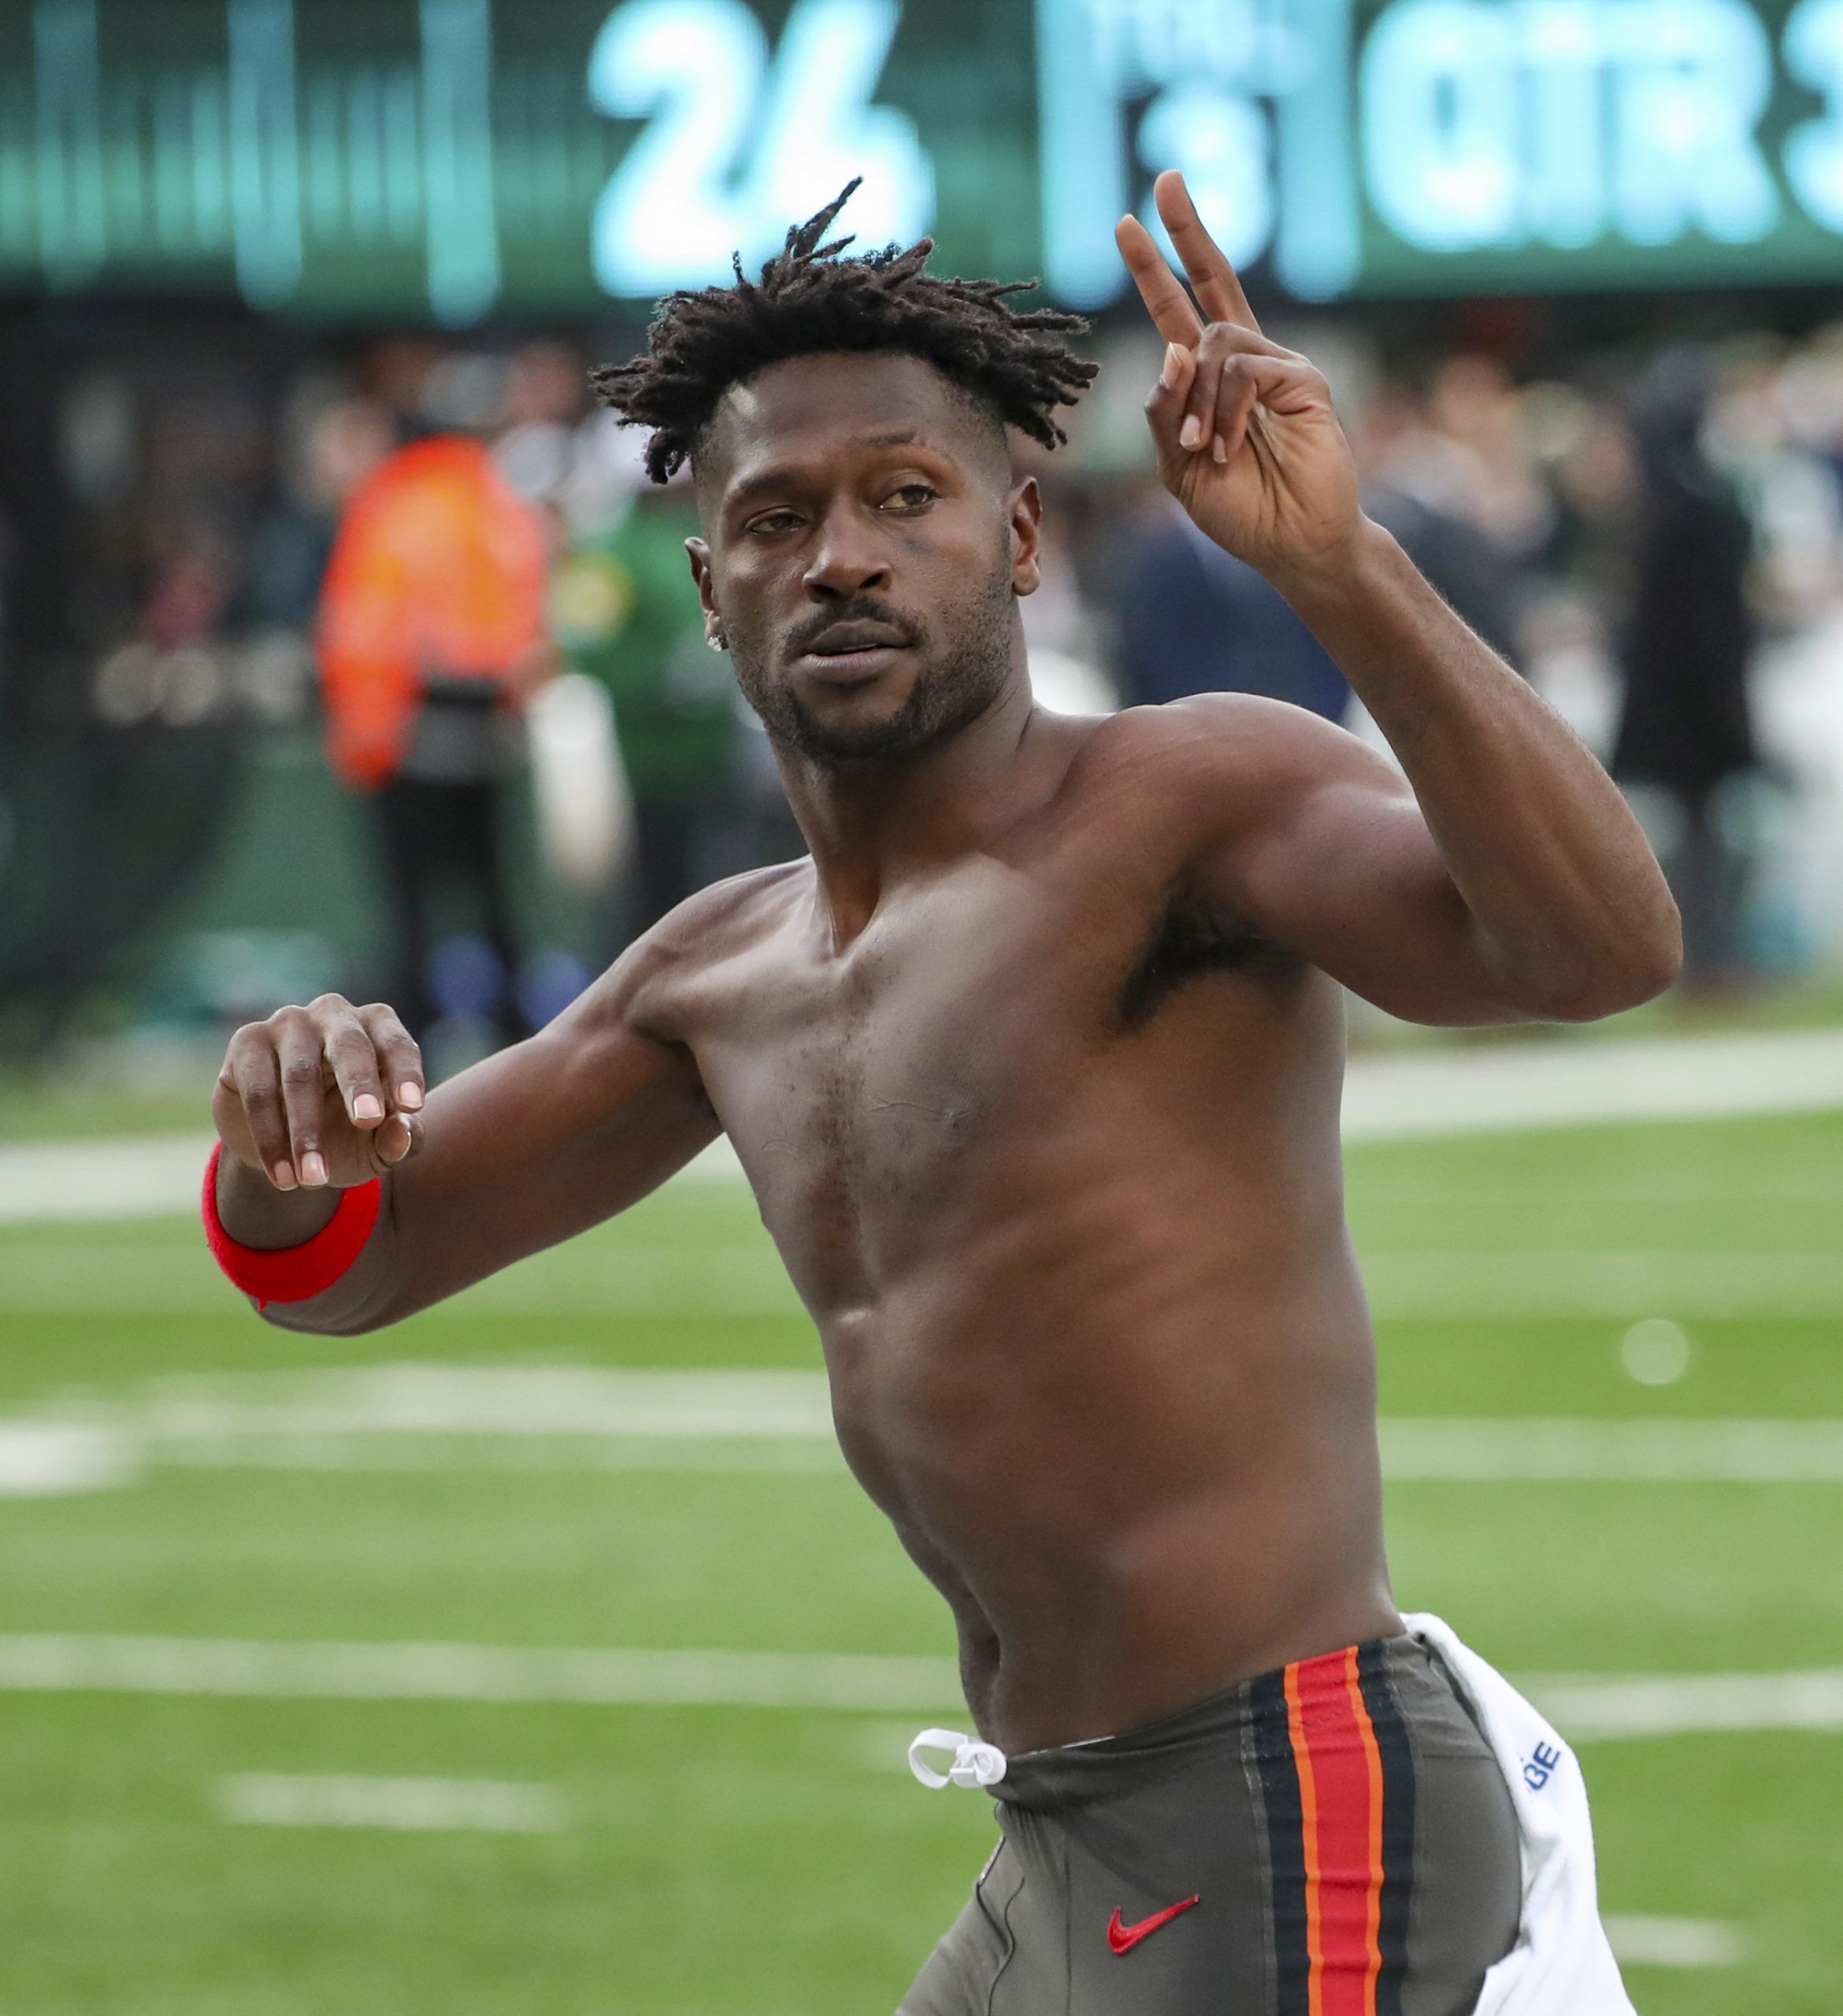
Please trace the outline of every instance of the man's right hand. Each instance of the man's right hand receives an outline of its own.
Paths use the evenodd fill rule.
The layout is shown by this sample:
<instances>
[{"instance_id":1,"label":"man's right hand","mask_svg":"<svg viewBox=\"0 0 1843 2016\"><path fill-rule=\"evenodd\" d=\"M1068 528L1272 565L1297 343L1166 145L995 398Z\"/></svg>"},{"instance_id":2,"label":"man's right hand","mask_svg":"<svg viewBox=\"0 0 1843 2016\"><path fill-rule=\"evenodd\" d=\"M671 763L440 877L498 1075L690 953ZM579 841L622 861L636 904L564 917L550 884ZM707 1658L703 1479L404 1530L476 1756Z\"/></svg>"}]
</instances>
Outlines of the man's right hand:
<instances>
[{"instance_id":1,"label":"man's right hand","mask_svg":"<svg viewBox=\"0 0 1843 2016\"><path fill-rule=\"evenodd\" d=\"M232 1040L213 1093L213 1118L227 1155L265 1177L275 1190L345 1188L363 1184L402 1163L419 1144L425 1088L421 1052L393 1010L380 1004L358 1006L329 993L306 1006L283 1007L265 1020L240 1028Z\"/></svg>"}]
</instances>

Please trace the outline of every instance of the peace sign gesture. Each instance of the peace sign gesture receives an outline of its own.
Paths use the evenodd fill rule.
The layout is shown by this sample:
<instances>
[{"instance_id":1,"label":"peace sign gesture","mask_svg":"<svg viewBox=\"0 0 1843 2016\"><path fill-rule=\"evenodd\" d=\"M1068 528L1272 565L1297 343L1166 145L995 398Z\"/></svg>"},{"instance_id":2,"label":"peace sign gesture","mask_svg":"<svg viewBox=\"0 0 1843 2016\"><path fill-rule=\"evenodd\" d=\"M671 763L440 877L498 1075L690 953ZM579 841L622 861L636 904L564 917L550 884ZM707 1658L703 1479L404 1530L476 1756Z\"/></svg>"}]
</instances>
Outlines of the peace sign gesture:
<instances>
[{"instance_id":1,"label":"peace sign gesture","mask_svg":"<svg viewBox=\"0 0 1843 2016\"><path fill-rule=\"evenodd\" d=\"M1116 241L1151 318L1168 344L1164 369L1146 405L1163 481L1204 533L1284 586L1286 576L1337 565L1362 525L1356 472L1322 375L1307 360L1262 336L1233 267L1203 227L1180 173L1167 170L1155 183L1156 206L1185 266L1197 305L1171 271L1145 227L1129 216L1118 226Z\"/></svg>"}]
</instances>

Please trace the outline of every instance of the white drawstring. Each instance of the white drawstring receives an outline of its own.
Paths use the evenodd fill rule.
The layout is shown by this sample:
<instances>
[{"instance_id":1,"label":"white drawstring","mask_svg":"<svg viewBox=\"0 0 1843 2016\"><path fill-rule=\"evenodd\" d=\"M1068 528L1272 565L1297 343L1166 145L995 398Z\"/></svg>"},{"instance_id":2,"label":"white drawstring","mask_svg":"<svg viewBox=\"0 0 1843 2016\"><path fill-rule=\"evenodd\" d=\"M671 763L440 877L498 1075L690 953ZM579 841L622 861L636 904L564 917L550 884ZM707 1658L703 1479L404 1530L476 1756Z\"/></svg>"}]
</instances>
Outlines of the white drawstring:
<instances>
[{"instance_id":1,"label":"white drawstring","mask_svg":"<svg viewBox=\"0 0 1843 2016\"><path fill-rule=\"evenodd\" d=\"M1006 1775L1008 1759L996 1746L954 1731L931 1727L918 1734L909 1747L908 1758L912 1773L921 1784L931 1789L942 1789L951 1784L967 1788L985 1788L1001 1781ZM951 1751L954 1760L944 1776L924 1759L921 1754L925 1749Z\"/></svg>"}]
</instances>

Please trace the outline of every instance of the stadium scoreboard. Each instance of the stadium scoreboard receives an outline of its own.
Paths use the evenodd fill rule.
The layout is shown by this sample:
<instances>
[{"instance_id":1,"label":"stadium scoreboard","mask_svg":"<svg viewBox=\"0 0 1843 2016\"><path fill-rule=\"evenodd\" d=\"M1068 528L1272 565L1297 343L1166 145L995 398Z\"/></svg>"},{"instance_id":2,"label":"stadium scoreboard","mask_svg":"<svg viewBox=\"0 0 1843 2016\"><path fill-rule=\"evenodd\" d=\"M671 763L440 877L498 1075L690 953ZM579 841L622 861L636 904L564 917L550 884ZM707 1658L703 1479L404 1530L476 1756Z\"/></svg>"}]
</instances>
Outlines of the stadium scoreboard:
<instances>
[{"instance_id":1,"label":"stadium scoreboard","mask_svg":"<svg viewBox=\"0 0 1843 2016\"><path fill-rule=\"evenodd\" d=\"M787 226L862 175L847 225L872 243L934 233L942 271L1040 274L1055 298L1098 309L1123 291L1111 230L1165 165L1185 170L1206 217L1235 258L1307 301L1491 291L1843 282L1843 0L0 0L0 286L11 290L233 287L258 307L344 316L423 317L460 327L491 315L633 312L666 289L705 284L775 250Z\"/></svg>"}]
</instances>

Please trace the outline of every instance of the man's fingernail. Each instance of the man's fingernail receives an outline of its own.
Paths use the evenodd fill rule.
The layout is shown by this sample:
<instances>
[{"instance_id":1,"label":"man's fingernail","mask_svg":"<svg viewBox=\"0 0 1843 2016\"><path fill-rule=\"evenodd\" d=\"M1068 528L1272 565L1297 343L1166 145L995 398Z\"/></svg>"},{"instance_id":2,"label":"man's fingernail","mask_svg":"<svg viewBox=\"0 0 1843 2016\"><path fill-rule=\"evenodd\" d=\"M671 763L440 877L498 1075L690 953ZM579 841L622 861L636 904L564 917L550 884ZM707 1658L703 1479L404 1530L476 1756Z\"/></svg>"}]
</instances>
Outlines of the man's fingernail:
<instances>
[{"instance_id":1,"label":"man's fingernail","mask_svg":"<svg viewBox=\"0 0 1843 2016\"><path fill-rule=\"evenodd\" d=\"M400 1106L410 1110L419 1110L423 1104L424 1095L421 1088L413 1082L405 1081L399 1088L398 1097Z\"/></svg>"},{"instance_id":2,"label":"man's fingernail","mask_svg":"<svg viewBox=\"0 0 1843 2016\"><path fill-rule=\"evenodd\" d=\"M291 1166L285 1161L277 1162L271 1170L272 1178L276 1188L284 1191L291 1190L296 1186L296 1177Z\"/></svg>"},{"instance_id":3,"label":"man's fingernail","mask_svg":"<svg viewBox=\"0 0 1843 2016\"><path fill-rule=\"evenodd\" d=\"M1214 461L1218 464L1226 464L1229 458L1229 452L1226 443L1219 435L1214 439L1212 452Z\"/></svg>"},{"instance_id":4,"label":"man's fingernail","mask_svg":"<svg viewBox=\"0 0 1843 2016\"><path fill-rule=\"evenodd\" d=\"M327 1169L323 1158L317 1151L309 1151L301 1158L300 1166L302 1181L306 1187L323 1187L327 1181Z\"/></svg>"},{"instance_id":5,"label":"man's fingernail","mask_svg":"<svg viewBox=\"0 0 1843 2016\"><path fill-rule=\"evenodd\" d=\"M381 1120L384 1116L384 1107L381 1100L374 1095L361 1095L354 1103L354 1116L358 1120Z\"/></svg>"},{"instance_id":6,"label":"man's fingernail","mask_svg":"<svg viewBox=\"0 0 1843 2016\"><path fill-rule=\"evenodd\" d=\"M1193 450L1201 444L1203 432L1201 421L1195 414L1186 417L1181 429L1179 436L1181 446L1186 450Z\"/></svg>"},{"instance_id":7,"label":"man's fingernail","mask_svg":"<svg viewBox=\"0 0 1843 2016\"><path fill-rule=\"evenodd\" d=\"M1161 389L1170 390L1178 382L1182 372L1183 357L1179 347L1174 344L1168 344L1159 377Z\"/></svg>"}]
</instances>

